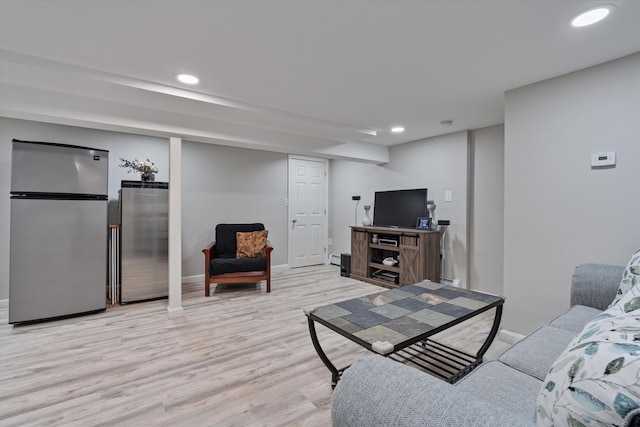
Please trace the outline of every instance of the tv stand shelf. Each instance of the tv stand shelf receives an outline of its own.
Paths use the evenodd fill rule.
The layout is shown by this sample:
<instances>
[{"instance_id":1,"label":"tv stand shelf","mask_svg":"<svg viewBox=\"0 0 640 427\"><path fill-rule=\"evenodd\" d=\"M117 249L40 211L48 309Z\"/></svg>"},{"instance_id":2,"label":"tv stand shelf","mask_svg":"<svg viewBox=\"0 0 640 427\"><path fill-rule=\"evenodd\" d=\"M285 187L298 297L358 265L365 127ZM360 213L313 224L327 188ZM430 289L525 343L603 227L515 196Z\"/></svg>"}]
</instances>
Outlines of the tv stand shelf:
<instances>
[{"instance_id":1,"label":"tv stand shelf","mask_svg":"<svg viewBox=\"0 0 640 427\"><path fill-rule=\"evenodd\" d=\"M371 248L385 250L395 251L399 252L399 247L396 247L391 245L379 244L375 244L371 243L370 246Z\"/></svg>"},{"instance_id":2,"label":"tv stand shelf","mask_svg":"<svg viewBox=\"0 0 640 427\"><path fill-rule=\"evenodd\" d=\"M388 271L392 272L399 273L400 271L399 267L389 266L387 266L383 264L373 262L369 262L369 267L374 268L380 270Z\"/></svg>"},{"instance_id":3,"label":"tv stand shelf","mask_svg":"<svg viewBox=\"0 0 640 427\"><path fill-rule=\"evenodd\" d=\"M391 288L416 283L426 279L436 282L440 282L440 249L441 233L437 231L383 227L366 227L352 226L351 231L351 268L350 277L377 285ZM389 257L399 261L393 266L387 266L382 263L383 259ZM372 243L375 234L379 241L383 239L390 244Z\"/></svg>"}]
</instances>

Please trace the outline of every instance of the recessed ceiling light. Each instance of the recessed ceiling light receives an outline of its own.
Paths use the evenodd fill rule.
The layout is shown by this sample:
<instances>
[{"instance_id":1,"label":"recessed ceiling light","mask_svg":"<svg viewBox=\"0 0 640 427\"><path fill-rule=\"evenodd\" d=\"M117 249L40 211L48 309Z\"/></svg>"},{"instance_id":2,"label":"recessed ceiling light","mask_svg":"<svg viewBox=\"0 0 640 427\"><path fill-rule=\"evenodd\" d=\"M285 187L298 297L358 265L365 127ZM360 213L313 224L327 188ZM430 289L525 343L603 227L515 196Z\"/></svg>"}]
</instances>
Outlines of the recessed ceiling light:
<instances>
[{"instance_id":1,"label":"recessed ceiling light","mask_svg":"<svg viewBox=\"0 0 640 427\"><path fill-rule=\"evenodd\" d=\"M396 127L391 128L391 132L396 133L401 133L405 131L404 127L398 126Z\"/></svg>"},{"instance_id":2,"label":"recessed ceiling light","mask_svg":"<svg viewBox=\"0 0 640 427\"><path fill-rule=\"evenodd\" d=\"M191 85L194 85L199 83L199 79L195 76L187 74L180 74L176 76L177 80L183 83Z\"/></svg>"},{"instance_id":3,"label":"recessed ceiling light","mask_svg":"<svg viewBox=\"0 0 640 427\"><path fill-rule=\"evenodd\" d=\"M609 14L614 7L613 5L602 5L587 10L580 13L571 19L571 25L574 27L582 27L591 25L600 21L609 15Z\"/></svg>"}]
</instances>

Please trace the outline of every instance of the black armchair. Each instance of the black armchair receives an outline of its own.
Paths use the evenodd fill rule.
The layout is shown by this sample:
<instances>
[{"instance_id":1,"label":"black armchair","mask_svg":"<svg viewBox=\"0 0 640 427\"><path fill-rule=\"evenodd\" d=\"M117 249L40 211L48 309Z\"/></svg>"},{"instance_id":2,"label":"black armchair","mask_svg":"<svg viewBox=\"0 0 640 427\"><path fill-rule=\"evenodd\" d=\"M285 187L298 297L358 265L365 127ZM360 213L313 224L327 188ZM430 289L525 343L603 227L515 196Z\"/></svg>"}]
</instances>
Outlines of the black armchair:
<instances>
[{"instance_id":1,"label":"black armchair","mask_svg":"<svg viewBox=\"0 0 640 427\"><path fill-rule=\"evenodd\" d=\"M253 224L217 224L216 229L216 240L211 243L202 251L205 256L205 296L210 296L210 283L244 283L265 280L268 294L270 290L270 255L273 248L267 239L264 224L258 223ZM246 233L241 236L241 250L238 254L238 233ZM245 250L248 244L250 251Z\"/></svg>"}]
</instances>

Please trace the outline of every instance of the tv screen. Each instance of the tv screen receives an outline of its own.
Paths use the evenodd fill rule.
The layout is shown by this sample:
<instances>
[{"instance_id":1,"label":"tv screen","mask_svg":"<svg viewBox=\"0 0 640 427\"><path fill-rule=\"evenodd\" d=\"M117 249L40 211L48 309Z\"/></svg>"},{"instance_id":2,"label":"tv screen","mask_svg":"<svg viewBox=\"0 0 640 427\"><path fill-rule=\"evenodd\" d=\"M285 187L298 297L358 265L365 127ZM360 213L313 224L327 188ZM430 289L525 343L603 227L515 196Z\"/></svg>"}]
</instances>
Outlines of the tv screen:
<instances>
[{"instance_id":1,"label":"tv screen","mask_svg":"<svg viewBox=\"0 0 640 427\"><path fill-rule=\"evenodd\" d=\"M373 222L373 226L390 227L415 228L418 217L424 217L428 216L427 205L427 188L422 189L400 190L375 192L374 205Z\"/></svg>"}]
</instances>

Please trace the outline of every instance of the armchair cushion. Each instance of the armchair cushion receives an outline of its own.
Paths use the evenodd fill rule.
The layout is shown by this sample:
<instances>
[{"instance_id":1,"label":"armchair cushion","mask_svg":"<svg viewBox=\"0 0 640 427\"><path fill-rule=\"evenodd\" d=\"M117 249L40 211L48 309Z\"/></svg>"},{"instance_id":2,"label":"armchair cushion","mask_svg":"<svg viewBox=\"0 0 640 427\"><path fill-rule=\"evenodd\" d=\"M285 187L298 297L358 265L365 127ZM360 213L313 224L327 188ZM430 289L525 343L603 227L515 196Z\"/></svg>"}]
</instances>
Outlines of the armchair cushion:
<instances>
[{"instance_id":1,"label":"armchair cushion","mask_svg":"<svg viewBox=\"0 0 640 427\"><path fill-rule=\"evenodd\" d=\"M257 258L215 258L211 259L209 268L210 276L214 276L227 273L229 273L259 271L265 271L267 268L267 257L261 257Z\"/></svg>"},{"instance_id":2,"label":"armchair cushion","mask_svg":"<svg viewBox=\"0 0 640 427\"><path fill-rule=\"evenodd\" d=\"M251 224L218 224L216 227L216 249L217 257L222 258L236 258L237 250L237 241L236 232L247 232L260 231L265 229L264 225L260 223L253 223Z\"/></svg>"},{"instance_id":3,"label":"armchair cushion","mask_svg":"<svg viewBox=\"0 0 640 427\"><path fill-rule=\"evenodd\" d=\"M237 251L236 258L249 258L266 257L266 252L267 244L268 230L261 230L263 231L245 232L236 232L237 246Z\"/></svg>"}]
</instances>

